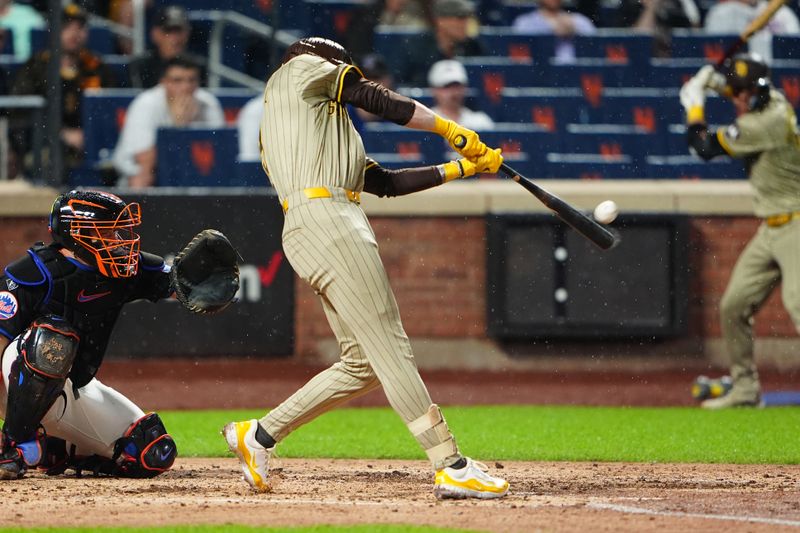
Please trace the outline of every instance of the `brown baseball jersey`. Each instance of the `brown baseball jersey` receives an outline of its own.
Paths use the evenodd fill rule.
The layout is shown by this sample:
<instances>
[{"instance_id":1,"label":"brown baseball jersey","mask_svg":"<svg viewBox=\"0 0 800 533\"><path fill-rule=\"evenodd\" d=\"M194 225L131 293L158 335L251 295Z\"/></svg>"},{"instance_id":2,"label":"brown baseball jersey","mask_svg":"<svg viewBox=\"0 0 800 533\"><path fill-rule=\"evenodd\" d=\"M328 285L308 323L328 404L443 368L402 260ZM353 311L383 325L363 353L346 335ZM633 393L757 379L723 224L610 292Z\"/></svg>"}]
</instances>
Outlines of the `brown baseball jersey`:
<instances>
[{"instance_id":1,"label":"brown baseball jersey","mask_svg":"<svg viewBox=\"0 0 800 533\"><path fill-rule=\"evenodd\" d=\"M375 235L353 192L364 189L366 171L369 192L386 196L403 194L441 183L442 177L434 167L395 174L371 162L367 166L363 145L343 104L343 93L363 99L365 105L383 109L407 121L414 108L359 77L348 74L356 68L347 64L337 64L307 53L291 59L273 74L266 86L260 138L263 164L286 210L282 239L285 255L298 275L318 293L340 348L340 361L322 372L259 421L265 430L278 442L297 427L345 401L382 386L390 404L408 426L437 470L461 459L454 440L419 375L388 278L379 255Z\"/></svg>"},{"instance_id":2,"label":"brown baseball jersey","mask_svg":"<svg viewBox=\"0 0 800 533\"><path fill-rule=\"evenodd\" d=\"M772 90L769 103L763 110L742 114L734 123L717 131L717 137L721 145L731 156L744 159L749 168L749 178L755 193L755 212L758 217L763 217L800 210L800 135L794 110L787 100L780 92Z\"/></svg>"}]
</instances>

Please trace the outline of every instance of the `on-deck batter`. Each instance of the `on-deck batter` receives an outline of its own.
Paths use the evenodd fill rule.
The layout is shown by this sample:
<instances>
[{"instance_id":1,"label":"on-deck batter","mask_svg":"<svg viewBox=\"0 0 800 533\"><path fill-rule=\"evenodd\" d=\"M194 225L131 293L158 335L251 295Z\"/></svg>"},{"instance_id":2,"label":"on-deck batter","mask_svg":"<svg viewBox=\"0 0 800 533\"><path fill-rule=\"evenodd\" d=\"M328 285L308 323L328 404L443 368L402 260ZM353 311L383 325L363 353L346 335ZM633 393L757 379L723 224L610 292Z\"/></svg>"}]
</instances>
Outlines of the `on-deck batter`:
<instances>
[{"instance_id":1,"label":"on-deck batter","mask_svg":"<svg viewBox=\"0 0 800 533\"><path fill-rule=\"evenodd\" d=\"M286 216L282 235L284 250L295 271L316 290L341 350L341 360L319 374L262 419L231 423L222 430L231 450L239 456L246 479L257 490L267 491L268 459L276 443L303 424L334 407L382 385L390 403L428 455L436 473L434 492L440 498L497 498L508 492L507 481L488 475L485 467L461 455L438 406L434 404L419 374L378 249L374 233L358 202L362 191L382 196L396 196L418 191L479 172L497 172L502 160L499 149L490 149L480 141L476 133L440 117L422 105L363 78L343 48L333 41L312 37L294 43L266 85L260 139L263 166L280 197ZM365 156L363 145L344 106L348 103L410 128L440 133L465 158L440 165L393 171L384 169ZM460 135L468 140L460 150L453 144Z\"/></svg>"}]
</instances>

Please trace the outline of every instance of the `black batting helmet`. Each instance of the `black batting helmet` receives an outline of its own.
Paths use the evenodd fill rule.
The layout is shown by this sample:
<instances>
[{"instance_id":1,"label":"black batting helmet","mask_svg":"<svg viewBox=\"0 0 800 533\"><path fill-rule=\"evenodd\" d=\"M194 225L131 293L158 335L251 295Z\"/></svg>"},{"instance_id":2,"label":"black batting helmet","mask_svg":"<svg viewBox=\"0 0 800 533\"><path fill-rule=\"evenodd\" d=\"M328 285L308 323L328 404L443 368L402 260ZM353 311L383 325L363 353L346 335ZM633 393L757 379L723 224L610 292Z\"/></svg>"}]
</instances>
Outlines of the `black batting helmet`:
<instances>
[{"instance_id":1,"label":"black batting helmet","mask_svg":"<svg viewBox=\"0 0 800 533\"><path fill-rule=\"evenodd\" d=\"M78 258L91 265L96 266L102 275L115 278L130 277L137 273L140 247L140 236L132 230L141 223L141 211L138 203L126 203L115 195L97 191L82 191L74 190L58 196L51 209L49 228L54 242L73 252Z\"/></svg>"},{"instance_id":2,"label":"black batting helmet","mask_svg":"<svg viewBox=\"0 0 800 533\"><path fill-rule=\"evenodd\" d=\"M308 37L299 40L290 45L285 54L282 60L282 64L284 64L293 58L300 55L307 54L315 55L323 58L332 63L338 65L343 63L352 65L353 61L351 55L342 45L332 40L319 37Z\"/></svg>"},{"instance_id":3,"label":"black batting helmet","mask_svg":"<svg viewBox=\"0 0 800 533\"><path fill-rule=\"evenodd\" d=\"M754 53L745 53L736 55L726 60L723 64L721 71L726 77L727 85L733 95L743 90L758 89L769 85L769 78L770 74L768 66L762 57Z\"/></svg>"}]
</instances>

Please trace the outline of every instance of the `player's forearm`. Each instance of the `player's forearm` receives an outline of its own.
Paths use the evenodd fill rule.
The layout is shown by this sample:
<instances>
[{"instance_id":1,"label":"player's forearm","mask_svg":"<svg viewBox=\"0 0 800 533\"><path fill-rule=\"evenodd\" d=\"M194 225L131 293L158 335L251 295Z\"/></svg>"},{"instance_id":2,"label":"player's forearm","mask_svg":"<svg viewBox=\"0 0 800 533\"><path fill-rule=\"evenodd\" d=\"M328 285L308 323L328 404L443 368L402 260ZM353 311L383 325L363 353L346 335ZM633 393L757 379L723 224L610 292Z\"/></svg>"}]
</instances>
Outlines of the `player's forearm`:
<instances>
[{"instance_id":1,"label":"player's forearm","mask_svg":"<svg viewBox=\"0 0 800 533\"><path fill-rule=\"evenodd\" d=\"M430 109L426 106L420 103L415 101L415 107L414 112L411 118L405 126L414 129L426 131L436 131L437 123L437 115Z\"/></svg>"},{"instance_id":2,"label":"player's forearm","mask_svg":"<svg viewBox=\"0 0 800 533\"><path fill-rule=\"evenodd\" d=\"M390 197L406 195L424 190L440 185L444 182L444 177L439 165L404 169L392 170L376 167L369 169L365 174L364 191L380 197Z\"/></svg>"}]
</instances>

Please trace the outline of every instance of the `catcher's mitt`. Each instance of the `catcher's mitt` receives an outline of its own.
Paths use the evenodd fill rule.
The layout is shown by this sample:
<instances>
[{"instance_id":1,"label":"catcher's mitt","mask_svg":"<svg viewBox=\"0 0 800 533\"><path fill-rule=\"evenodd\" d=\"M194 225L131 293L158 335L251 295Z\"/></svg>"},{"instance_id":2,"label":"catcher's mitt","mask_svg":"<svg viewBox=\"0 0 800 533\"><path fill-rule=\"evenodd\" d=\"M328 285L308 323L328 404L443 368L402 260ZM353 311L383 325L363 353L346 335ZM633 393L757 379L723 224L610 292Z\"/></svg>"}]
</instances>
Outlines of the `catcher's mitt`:
<instances>
[{"instance_id":1,"label":"catcher's mitt","mask_svg":"<svg viewBox=\"0 0 800 533\"><path fill-rule=\"evenodd\" d=\"M178 300L190 311L201 314L220 312L232 303L239 286L239 272L237 261L240 256L225 235L214 229L205 229L197 235L174 258L171 274L171 284Z\"/></svg>"}]
</instances>

